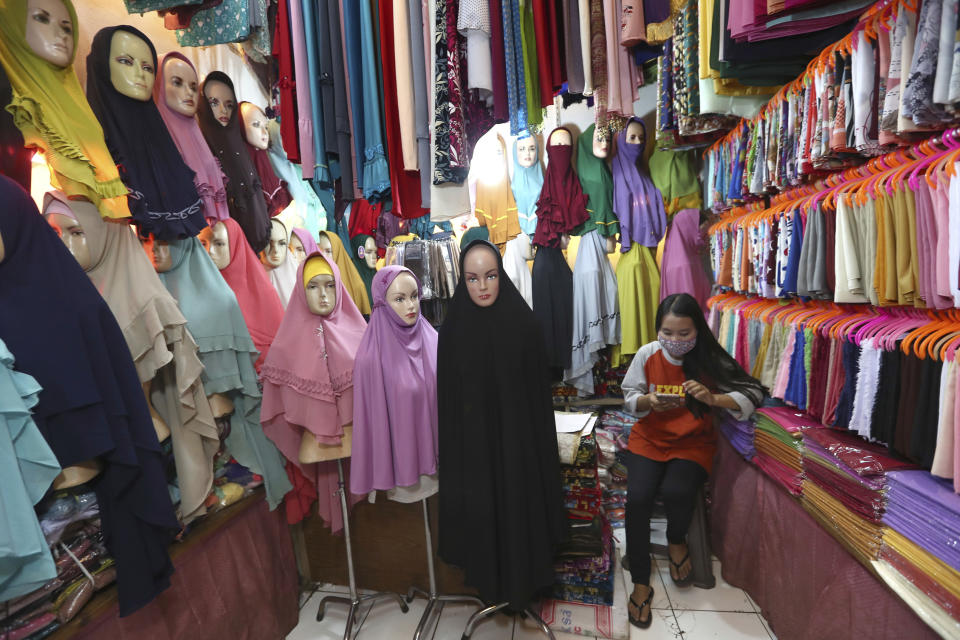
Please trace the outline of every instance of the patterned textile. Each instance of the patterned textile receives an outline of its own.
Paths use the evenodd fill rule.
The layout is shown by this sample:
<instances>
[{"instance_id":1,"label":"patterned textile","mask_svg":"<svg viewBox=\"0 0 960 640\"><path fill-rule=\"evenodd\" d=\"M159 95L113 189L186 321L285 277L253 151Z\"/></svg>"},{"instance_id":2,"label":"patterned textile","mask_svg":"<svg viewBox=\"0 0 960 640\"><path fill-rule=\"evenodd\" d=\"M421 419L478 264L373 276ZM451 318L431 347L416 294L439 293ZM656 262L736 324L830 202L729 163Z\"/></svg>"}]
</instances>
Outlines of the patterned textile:
<instances>
[{"instance_id":1,"label":"patterned textile","mask_svg":"<svg viewBox=\"0 0 960 640\"><path fill-rule=\"evenodd\" d=\"M503 0L502 11L502 21L505 56L507 87L511 134L515 136L527 128L526 94L523 61L523 51L520 27L519 0Z\"/></svg>"},{"instance_id":2,"label":"patterned textile","mask_svg":"<svg viewBox=\"0 0 960 640\"><path fill-rule=\"evenodd\" d=\"M602 128L608 126L607 102L608 88L605 26L602 0L590 0L590 43L594 89L595 122L597 127Z\"/></svg>"},{"instance_id":3,"label":"patterned textile","mask_svg":"<svg viewBox=\"0 0 960 640\"><path fill-rule=\"evenodd\" d=\"M188 29L176 30L176 36L178 43L182 46L205 46L244 41L250 36L249 4L248 0L225 0L221 5L196 13Z\"/></svg>"}]
</instances>

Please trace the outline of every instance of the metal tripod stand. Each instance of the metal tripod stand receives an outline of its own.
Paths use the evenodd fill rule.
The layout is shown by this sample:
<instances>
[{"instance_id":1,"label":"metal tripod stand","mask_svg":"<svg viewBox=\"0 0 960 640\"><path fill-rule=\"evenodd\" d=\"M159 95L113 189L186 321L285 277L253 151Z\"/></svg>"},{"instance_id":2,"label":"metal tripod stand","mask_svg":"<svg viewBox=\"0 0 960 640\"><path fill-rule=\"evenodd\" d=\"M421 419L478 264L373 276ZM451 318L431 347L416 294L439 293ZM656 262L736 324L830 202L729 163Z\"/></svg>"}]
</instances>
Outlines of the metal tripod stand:
<instances>
[{"instance_id":1,"label":"metal tripod stand","mask_svg":"<svg viewBox=\"0 0 960 640\"><path fill-rule=\"evenodd\" d=\"M487 618L493 615L499 611L509 606L509 602L498 603L479 610L472 615L468 621L462 636L462 640L468 640L477 626ZM528 607L523 613L531 617L550 640L555 640L555 636L543 620L532 608Z\"/></svg>"}]
</instances>

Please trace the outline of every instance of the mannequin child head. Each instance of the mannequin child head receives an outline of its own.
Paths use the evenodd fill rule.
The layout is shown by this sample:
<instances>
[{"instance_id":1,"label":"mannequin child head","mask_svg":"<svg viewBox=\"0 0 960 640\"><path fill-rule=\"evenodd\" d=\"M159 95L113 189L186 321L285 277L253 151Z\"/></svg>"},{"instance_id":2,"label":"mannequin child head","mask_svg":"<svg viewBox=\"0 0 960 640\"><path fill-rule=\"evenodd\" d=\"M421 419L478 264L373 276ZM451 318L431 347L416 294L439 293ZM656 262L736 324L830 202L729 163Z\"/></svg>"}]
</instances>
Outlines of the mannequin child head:
<instances>
[{"instance_id":1,"label":"mannequin child head","mask_svg":"<svg viewBox=\"0 0 960 640\"><path fill-rule=\"evenodd\" d=\"M213 80L204 84L204 98L208 101L212 112L218 123L222 126L226 127L230 122L233 114L237 106L236 98L232 89L226 84L217 80Z\"/></svg>"}]
</instances>

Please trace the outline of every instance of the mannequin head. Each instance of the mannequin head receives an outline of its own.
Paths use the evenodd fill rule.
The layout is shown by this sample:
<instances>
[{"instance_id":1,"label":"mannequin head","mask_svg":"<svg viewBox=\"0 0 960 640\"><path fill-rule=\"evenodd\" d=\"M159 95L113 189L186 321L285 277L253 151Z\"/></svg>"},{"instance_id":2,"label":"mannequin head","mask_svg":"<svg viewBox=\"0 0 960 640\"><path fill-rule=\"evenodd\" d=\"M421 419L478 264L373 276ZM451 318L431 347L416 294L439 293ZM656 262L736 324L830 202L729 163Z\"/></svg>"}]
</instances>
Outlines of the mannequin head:
<instances>
[{"instance_id":1,"label":"mannequin head","mask_svg":"<svg viewBox=\"0 0 960 640\"><path fill-rule=\"evenodd\" d=\"M221 270L227 267L230 263L230 256L229 235L226 227L221 221L210 227L206 227L199 233L198 237L208 252L217 268Z\"/></svg>"},{"instance_id":2,"label":"mannequin head","mask_svg":"<svg viewBox=\"0 0 960 640\"><path fill-rule=\"evenodd\" d=\"M479 244L470 249L464 259L464 277L470 298L478 307L489 307L495 303L499 293L499 275L498 258L493 248L485 244Z\"/></svg>"},{"instance_id":3,"label":"mannequin head","mask_svg":"<svg viewBox=\"0 0 960 640\"><path fill-rule=\"evenodd\" d=\"M0 235L0 263L2 263L4 259L5 255L5 252L3 242L2 235Z\"/></svg>"},{"instance_id":4,"label":"mannequin head","mask_svg":"<svg viewBox=\"0 0 960 640\"><path fill-rule=\"evenodd\" d=\"M572 139L570 131L564 128L556 128L550 135L549 144L553 145L572 146Z\"/></svg>"},{"instance_id":5,"label":"mannequin head","mask_svg":"<svg viewBox=\"0 0 960 640\"><path fill-rule=\"evenodd\" d=\"M607 159L609 151L609 136L607 130L595 127L594 131L592 148L594 157Z\"/></svg>"},{"instance_id":6,"label":"mannequin head","mask_svg":"<svg viewBox=\"0 0 960 640\"><path fill-rule=\"evenodd\" d=\"M51 227L55 230L70 252L85 271L93 267L93 261L85 232L79 222L72 217L59 213L47 213L46 218Z\"/></svg>"},{"instance_id":7,"label":"mannequin head","mask_svg":"<svg viewBox=\"0 0 960 640\"><path fill-rule=\"evenodd\" d=\"M299 237L295 233L290 236L288 248L292 255L298 265L306 259L306 251Z\"/></svg>"},{"instance_id":8,"label":"mannequin head","mask_svg":"<svg viewBox=\"0 0 960 640\"><path fill-rule=\"evenodd\" d=\"M156 272L161 273L169 271L172 267L172 257L168 242L157 240L152 234L146 239L141 238L141 243Z\"/></svg>"},{"instance_id":9,"label":"mannequin head","mask_svg":"<svg viewBox=\"0 0 960 640\"><path fill-rule=\"evenodd\" d=\"M373 237L368 237L365 241L363 248L364 253L362 257L369 268L376 269L376 265L378 256L376 241Z\"/></svg>"},{"instance_id":10,"label":"mannequin head","mask_svg":"<svg viewBox=\"0 0 960 640\"><path fill-rule=\"evenodd\" d=\"M626 142L629 144L645 144L645 134L643 126L640 122L634 120L629 122L626 132Z\"/></svg>"},{"instance_id":11,"label":"mannequin head","mask_svg":"<svg viewBox=\"0 0 960 640\"><path fill-rule=\"evenodd\" d=\"M520 165L525 168L533 166L537 161L537 142L535 136L529 135L516 140L516 146L517 160Z\"/></svg>"},{"instance_id":12,"label":"mannequin head","mask_svg":"<svg viewBox=\"0 0 960 640\"><path fill-rule=\"evenodd\" d=\"M396 276L388 288L386 294L386 299L393 312L407 325L411 326L416 323L419 317L420 311L419 286L413 275L407 272L403 272Z\"/></svg>"},{"instance_id":13,"label":"mannequin head","mask_svg":"<svg viewBox=\"0 0 960 640\"><path fill-rule=\"evenodd\" d=\"M324 255L328 257L332 257L333 250L331 241L330 240L325 233L320 233L317 240L317 245L319 249Z\"/></svg>"},{"instance_id":14,"label":"mannequin head","mask_svg":"<svg viewBox=\"0 0 960 640\"><path fill-rule=\"evenodd\" d=\"M303 271L303 279L308 309L313 314L325 317L330 315L335 308L337 300L337 291L336 280L329 264L325 258L321 256L314 255L305 263Z\"/></svg>"},{"instance_id":15,"label":"mannequin head","mask_svg":"<svg viewBox=\"0 0 960 640\"><path fill-rule=\"evenodd\" d=\"M63 68L69 65L74 56L75 28L69 11L62 0L28 0L25 36L26 43L37 56L59 68Z\"/></svg>"},{"instance_id":16,"label":"mannequin head","mask_svg":"<svg viewBox=\"0 0 960 640\"><path fill-rule=\"evenodd\" d=\"M229 124L234 111L236 108L236 99L233 91L226 83L215 80L206 83L204 86L204 97L208 102L211 108L212 113L220 125L225 127Z\"/></svg>"},{"instance_id":17,"label":"mannequin head","mask_svg":"<svg viewBox=\"0 0 960 640\"><path fill-rule=\"evenodd\" d=\"M267 269L274 269L282 265L288 253L288 239L286 228L279 220L271 219L271 229L268 246L261 254L261 261Z\"/></svg>"},{"instance_id":18,"label":"mannequin head","mask_svg":"<svg viewBox=\"0 0 960 640\"><path fill-rule=\"evenodd\" d=\"M195 116L197 109L198 79L196 72L190 64L178 57L168 57L163 66L164 90L164 98L168 107L173 111L184 116L191 118Z\"/></svg>"},{"instance_id":19,"label":"mannequin head","mask_svg":"<svg viewBox=\"0 0 960 640\"><path fill-rule=\"evenodd\" d=\"M561 234L559 241L559 245L562 250L566 250L568 248L570 241L570 234Z\"/></svg>"},{"instance_id":20,"label":"mannequin head","mask_svg":"<svg viewBox=\"0 0 960 640\"><path fill-rule=\"evenodd\" d=\"M241 116L244 126L244 134L247 141L251 146L261 150L266 150L269 145L269 133L267 127L268 121L264 112L260 107L248 102L243 102L240 104Z\"/></svg>"},{"instance_id":21,"label":"mannequin head","mask_svg":"<svg viewBox=\"0 0 960 640\"><path fill-rule=\"evenodd\" d=\"M121 29L115 31L111 39L109 59L110 77L112 85L119 93L132 99L144 102L151 100L156 73L156 62L152 49L148 43L133 33Z\"/></svg>"}]
</instances>

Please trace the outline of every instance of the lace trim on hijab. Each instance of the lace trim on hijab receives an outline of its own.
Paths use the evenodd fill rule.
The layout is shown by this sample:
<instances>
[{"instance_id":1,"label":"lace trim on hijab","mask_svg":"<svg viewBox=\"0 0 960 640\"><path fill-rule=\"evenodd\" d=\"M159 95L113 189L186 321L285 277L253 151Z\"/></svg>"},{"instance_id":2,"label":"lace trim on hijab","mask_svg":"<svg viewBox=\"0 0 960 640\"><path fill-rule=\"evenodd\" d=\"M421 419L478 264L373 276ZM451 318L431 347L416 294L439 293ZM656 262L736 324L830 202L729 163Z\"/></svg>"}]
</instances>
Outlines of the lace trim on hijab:
<instances>
[{"instance_id":1,"label":"lace trim on hijab","mask_svg":"<svg viewBox=\"0 0 960 640\"><path fill-rule=\"evenodd\" d=\"M261 369L261 378L276 384L290 387L303 394L318 399L332 401L344 391L353 385L353 371L348 371L332 379L330 383L316 381L300 377L285 369L272 365L265 365Z\"/></svg>"}]
</instances>

